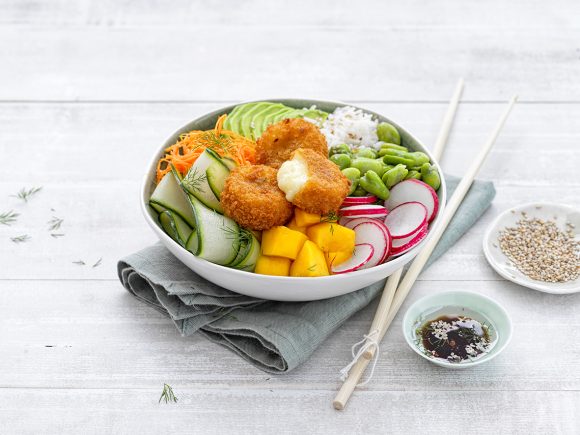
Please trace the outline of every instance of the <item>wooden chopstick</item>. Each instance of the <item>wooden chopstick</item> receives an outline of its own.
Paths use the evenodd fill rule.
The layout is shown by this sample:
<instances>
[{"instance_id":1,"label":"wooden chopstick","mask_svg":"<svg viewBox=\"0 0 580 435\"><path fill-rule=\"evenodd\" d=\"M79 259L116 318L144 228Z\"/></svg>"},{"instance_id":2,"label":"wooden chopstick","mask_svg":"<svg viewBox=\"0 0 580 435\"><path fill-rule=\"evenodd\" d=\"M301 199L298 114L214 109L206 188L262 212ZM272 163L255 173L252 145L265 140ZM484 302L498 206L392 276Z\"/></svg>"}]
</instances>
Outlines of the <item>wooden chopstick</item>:
<instances>
[{"instance_id":1,"label":"wooden chopstick","mask_svg":"<svg viewBox=\"0 0 580 435\"><path fill-rule=\"evenodd\" d=\"M341 387L333 402L333 406L339 410L343 409L352 393L358 384L371 359L373 358L376 351L376 346L372 345L363 353L363 358L359 358L355 364L350 370L347 378ZM385 322L390 310L391 306L403 269L403 268L397 270L389 276L386 283L372 323L367 336L379 341L380 325ZM438 134L432 154L435 160L439 160L447 142L464 87L464 79L460 78L457 84L451 99Z\"/></svg>"},{"instance_id":2,"label":"wooden chopstick","mask_svg":"<svg viewBox=\"0 0 580 435\"><path fill-rule=\"evenodd\" d=\"M454 215L474 180L505 123L518 97L514 96L510 100L505 110L492 133L481 149L475 160L469 168L457 187L452 197L444 210L439 224L433 228L424 247L414 260L397 290L393 299L392 305L387 315L380 324L380 331L377 342L381 341L392 321L406 298L418 276ZM370 360L365 358L360 358L350 371L347 379L333 402L334 407L339 410L344 408L346 404Z\"/></svg>"},{"instance_id":3,"label":"wooden chopstick","mask_svg":"<svg viewBox=\"0 0 580 435\"><path fill-rule=\"evenodd\" d=\"M432 154L433 154L434 160L439 161L447 143L464 87L464 79L460 78L456 86L453 94L451 98L437 137ZM401 268L389 276L386 283L374 318L368 336L377 330L377 326L384 323L390 309L392 301L400 279L403 269ZM372 345L363 353L364 358L369 359L373 358L376 350L376 346Z\"/></svg>"}]
</instances>

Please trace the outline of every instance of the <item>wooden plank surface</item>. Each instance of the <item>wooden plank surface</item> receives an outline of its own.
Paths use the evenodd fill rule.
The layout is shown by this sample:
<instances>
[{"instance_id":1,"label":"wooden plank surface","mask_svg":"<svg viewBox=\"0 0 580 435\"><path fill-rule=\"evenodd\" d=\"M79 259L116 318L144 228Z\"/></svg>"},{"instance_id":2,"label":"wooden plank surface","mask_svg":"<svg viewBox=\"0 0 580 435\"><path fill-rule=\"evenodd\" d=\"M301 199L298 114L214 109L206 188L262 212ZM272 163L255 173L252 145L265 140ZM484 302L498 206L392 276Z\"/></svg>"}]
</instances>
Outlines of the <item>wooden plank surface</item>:
<instances>
[{"instance_id":1,"label":"wooden plank surface","mask_svg":"<svg viewBox=\"0 0 580 435\"><path fill-rule=\"evenodd\" d=\"M13 227L0 226L0 434L128 433L192 432L207 433L438 433L451 430L473 433L580 433L580 375L578 371L580 295L556 296L529 291L504 280L488 267L480 248L485 227L501 211L520 202L543 200L579 205L580 78L580 2L570 0L542 1L436 2L410 1L398 4L369 0L353 3L328 0L281 2L249 0L233 5L208 0L164 2L2 0L0 12L0 212L12 209L21 214ZM349 361L350 347L367 330L375 304L356 314L323 344L315 356L288 375L272 376L255 369L230 352L196 336L182 339L168 319L133 299L116 281L116 259L156 241L140 216L137 199L140 180L149 158L172 131L203 113L234 101L280 96L343 99L390 116L429 145L434 139L455 81L462 74L468 83L443 164L447 172L459 175L490 130L508 96L517 91L521 99L480 176L494 181L498 193L493 205L471 231L422 276L402 310L419 297L435 291L466 289L491 296L506 306L514 321L514 339L503 355L488 364L467 371L450 372L427 363L405 345L398 316L383 343L373 382L358 391L345 413L330 409L339 369ZM33 184L44 189L26 205L9 195ZM180 400L176 405L157 404L164 382L171 384ZM64 219L61 238L51 238L47 223L53 215ZM9 237L28 233L32 240L17 246Z\"/></svg>"}]
</instances>

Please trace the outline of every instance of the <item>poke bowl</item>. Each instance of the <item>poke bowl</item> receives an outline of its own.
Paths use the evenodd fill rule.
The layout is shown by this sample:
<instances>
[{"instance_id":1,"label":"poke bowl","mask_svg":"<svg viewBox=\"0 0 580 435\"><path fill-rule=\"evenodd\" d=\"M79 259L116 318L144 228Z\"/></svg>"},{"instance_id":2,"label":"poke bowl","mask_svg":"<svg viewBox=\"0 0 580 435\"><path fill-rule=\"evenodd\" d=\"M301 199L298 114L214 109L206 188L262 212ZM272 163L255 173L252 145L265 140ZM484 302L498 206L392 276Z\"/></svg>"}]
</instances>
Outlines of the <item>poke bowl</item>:
<instances>
[{"instance_id":1,"label":"poke bowl","mask_svg":"<svg viewBox=\"0 0 580 435\"><path fill-rule=\"evenodd\" d=\"M263 299L282 301L307 301L325 299L353 292L388 277L415 257L440 219L446 200L446 187L440 166L422 143L396 122L370 110L338 102L304 99L271 99L226 106L193 120L172 134L153 156L143 179L140 195L140 205L145 219L164 246L187 267L210 282L237 293Z\"/></svg>"}]
</instances>

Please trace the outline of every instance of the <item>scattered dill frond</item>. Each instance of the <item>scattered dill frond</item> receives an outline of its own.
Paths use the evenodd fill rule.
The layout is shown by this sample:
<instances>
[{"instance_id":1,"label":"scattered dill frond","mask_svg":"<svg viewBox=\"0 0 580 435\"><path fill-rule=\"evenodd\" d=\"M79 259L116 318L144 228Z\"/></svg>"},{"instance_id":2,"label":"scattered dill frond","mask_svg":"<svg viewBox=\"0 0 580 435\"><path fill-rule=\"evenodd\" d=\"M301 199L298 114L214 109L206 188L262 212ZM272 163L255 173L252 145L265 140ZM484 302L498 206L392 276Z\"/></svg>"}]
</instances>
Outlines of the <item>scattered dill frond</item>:
<instances>
[{"instance_id":1,"label":"scattered dill frond","mask_svg":"<svg viewBox=\"0 0 580 435\"><path fill-rule=\"evenodd\" d=\"M63 233L50 233L51 237L56 238L63 237L66 235Z\"/></svg>"},{"instance_id":2,"label":"scattered dill frond","mask_svg":"<svg viewBox=\"0 0 580 435\"><path fill-rule=\"evenodd\" d=\"M26 202L35 194L42 190L42 187L34 187L29 189L23 188L16 194L11 196L22 200Z\"/></svg>"},{"instance_id":3,"label":"scattered dill frond","mask_svg":"<svg viewBox=\"0 0 580 435\"><path fill-rule=\"evenodd\" d=\"M65 220L54 216L53 216L51 220L48 221L49 228L49 231L55 231L59 229L64 221Z\"/></svg>"},{"instance_id":4,"label":"scattered dill frond","mask_svg":"<svg viewBox=\"0 0 580 435\"><path fill-rule=\"evenodd\" d=\"M76 260L78 261L73 261L72 263L77 265L84 266L86 263L82 260Z\"/></svg>"},{"instance_id":5,"label":"scattered dill frond","mask_svg":"<svg viewBox=\"0 0 580 435\"><path fill-rule=\"evenodd\" d=\"M181 185L183 186L185 190L191 194L195 194L193 193L198 192L204 193L203 186L207 179L207 177L205 173L198 174L197 168L193 168L193 170L190 170L181 181Z\"/></svg>"},{"instance_id":6,"label":"scattered dill frond","mask_svg":"<svg viewBox=\"0 0 580 435\"><path fill-rule=\"evenodd\" d=\"M172 402L176 403L178 400L173 391L171 386L167 384L164 384L163 390L161 395L159 399L159 404L163 400L166 404L170 402Z\"/></svg>"},{"instance_id":7,"label":"scattered dill frond","mask_svg":"<svg viewBox=\"0 0 580 435\"><path fill-rule=\"evenodd\" d=\"M99 258L96 263L95 262L92 266L92 268L95 268L99 266L102 262L102 258Z\"/></svg>"},{"instance_id":8,"label":"scattered dill frond","mask_svg":"<svg viewBox=\"0 0 580 435\"><path fill-rule=\"evenodd\" d=\"M22 243L27 241L30 240L31 237L25 234L26 235L15 236L17 237L11 237L10 240L15 243Z\"/></svg>"},{"instance_id":9,"label":"scattered dill frond","mask_svg":"<svg viewBox=\"0 0 580 435\"><path fill-rule=\"evenodd\" d=\"M329 228L331 235L334 235L334 226L332 223Z\"/></svg>"},{"instance_id":10,"label":"scattered dill frond","mask_svg":"<svg viewBox=\"0 0 580 435\"><path fill-rule=\"evenodd\" d=\"M312 266L308 267L308 269L310 272L314 272L316 270L317 264L313 264Z\"/></svg>"},{"instance_id":11,"label":"scattered dill frond","mask_svg":"<svg viewBox=\"0 0 580 435\"><path fill-rule=\"evenodd\" d=\"M1 214L0 215L0 224L9 226L10 225L16 221L19 214L14 212L15 211L10 210L9 212L5 212Z\"/></svg>"}]
</instances>

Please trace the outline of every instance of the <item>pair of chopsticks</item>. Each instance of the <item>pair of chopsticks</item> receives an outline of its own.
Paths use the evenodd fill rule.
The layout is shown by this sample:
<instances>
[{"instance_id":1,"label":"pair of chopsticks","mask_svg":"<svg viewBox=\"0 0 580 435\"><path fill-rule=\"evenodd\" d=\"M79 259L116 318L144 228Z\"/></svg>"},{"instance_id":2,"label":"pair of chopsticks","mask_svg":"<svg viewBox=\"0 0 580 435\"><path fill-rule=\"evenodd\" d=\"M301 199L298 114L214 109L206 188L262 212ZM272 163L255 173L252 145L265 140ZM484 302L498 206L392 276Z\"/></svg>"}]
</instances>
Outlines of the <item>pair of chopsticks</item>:
<instances>
[{"instance_id":1,"label":"pair of chopsticks","mask_svg":"<svg viewBox=\"0 0 580 435\"><path fill-rule=\"evenodd\" d=\"M416 280L467 193L505 123L518 97L513 96L487 141L483 145L478 154L458 185L453 195L445 207L441 218L437 225L433 228L422 250L413 261L403 280L399 283L402 273L402 268L393 273L387 280L374 318L368 333L365 337L368 345L351 368L347 377L333 401L334 408L340 411L344 408L370 362L375 356L378 344L381 341ZM439 160L445 147L463 90L464 82L460 79L451 100L440 130L433 152L435 159Z\"/></svg>"}]
</instances>

